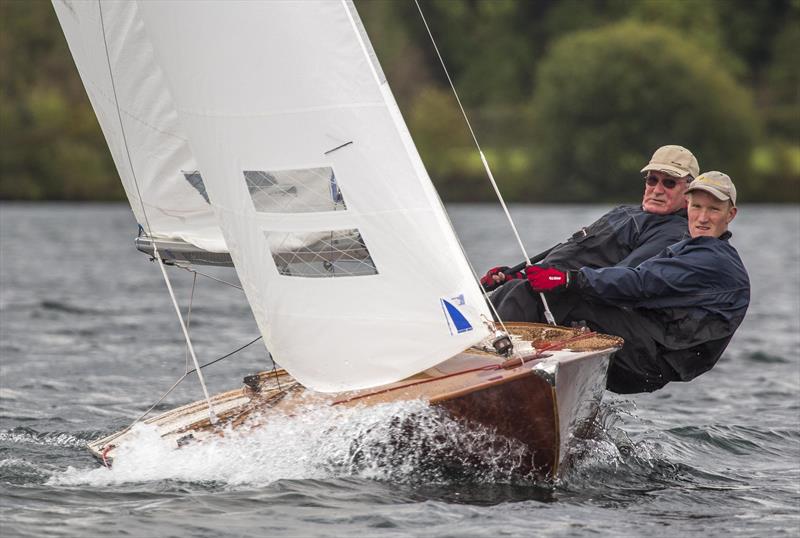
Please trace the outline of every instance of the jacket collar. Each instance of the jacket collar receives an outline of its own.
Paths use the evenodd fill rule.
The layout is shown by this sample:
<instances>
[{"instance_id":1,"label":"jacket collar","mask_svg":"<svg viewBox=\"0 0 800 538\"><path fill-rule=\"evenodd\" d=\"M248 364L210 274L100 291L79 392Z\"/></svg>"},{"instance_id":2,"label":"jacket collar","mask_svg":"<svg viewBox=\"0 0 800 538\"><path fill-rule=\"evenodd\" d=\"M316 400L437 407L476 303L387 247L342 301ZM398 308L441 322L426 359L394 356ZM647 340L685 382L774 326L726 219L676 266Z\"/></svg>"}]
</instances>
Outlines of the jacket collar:
<instances>
[{"instance_id":1,"label":"jacket collar","mask_svg":"<svg viewBox=\"0 0 800 538\"><path fill-rule=\"evenodd\" d=\"M679 210L664 216L672 216L674 215L689 219L688 218L688 213L686 208L681 208ZM640 209L645 213L649 213L640 205ZM650 213L650 214L655 215L654 213Z\"/></svg>"},{"instance_id":2,"label":"jacket collar","mask_svg":"<svg viewBox=\"0 0 800 538\"><path fill-rule=\"evenodd\" d=\"M720 240L727 241L732 237L732 233L728 230L716 239ZM691 235L688 230L684 234L682 240L690 240L692 239ZM701 236L698 238L693 238L695 239L704 238L708 238L708 236Z\"/></svg>"}]
</instances>

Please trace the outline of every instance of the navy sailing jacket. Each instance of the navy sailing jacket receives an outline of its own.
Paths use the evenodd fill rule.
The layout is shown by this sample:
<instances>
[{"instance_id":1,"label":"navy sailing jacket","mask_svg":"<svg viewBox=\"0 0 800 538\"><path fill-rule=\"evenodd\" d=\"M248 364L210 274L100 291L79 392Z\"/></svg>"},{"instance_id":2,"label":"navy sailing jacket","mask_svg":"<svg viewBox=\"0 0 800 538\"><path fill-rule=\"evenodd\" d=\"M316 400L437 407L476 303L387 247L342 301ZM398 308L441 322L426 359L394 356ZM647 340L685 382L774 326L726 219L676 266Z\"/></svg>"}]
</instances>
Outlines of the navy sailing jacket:
<instances>
[{"instance_id":1,"label":"navy sailing jacket","mask_svg":"<svg viewBox=\"0 0 800 538\"><path fill-rule=\"evenodd\" d=\"M717 361L744 317L749 304L750 286L747 272L735 248L729 243L730 233L726 232L721 238L701 237L686 239L667 248L658 255L634 267L619 266L599 269L583 268L576 273L570 288L594 301L626 308L645 319L648 333L636 337L653 339L658 349L658 357L668 368L661 368L665 382L672 380L688 381L711 368Z\"/></svg>"},{"instance_id":2,"label":"navy sailing jacket","mask_svg":"<svg viewBox=\"0 0 800 538\"><path fill-rule=\"evenodd\" d=\"M556 246L540 264L554 267L564 270L577 270L583 267L596 268L618 265L634 267L656 255L668 246L680 241L685 235L688 227L685 209L668 215L659 215L644 211L641 206L623 205L611 210L589 226L578 231L566 242Z\"/></svg>"}]
</instances>

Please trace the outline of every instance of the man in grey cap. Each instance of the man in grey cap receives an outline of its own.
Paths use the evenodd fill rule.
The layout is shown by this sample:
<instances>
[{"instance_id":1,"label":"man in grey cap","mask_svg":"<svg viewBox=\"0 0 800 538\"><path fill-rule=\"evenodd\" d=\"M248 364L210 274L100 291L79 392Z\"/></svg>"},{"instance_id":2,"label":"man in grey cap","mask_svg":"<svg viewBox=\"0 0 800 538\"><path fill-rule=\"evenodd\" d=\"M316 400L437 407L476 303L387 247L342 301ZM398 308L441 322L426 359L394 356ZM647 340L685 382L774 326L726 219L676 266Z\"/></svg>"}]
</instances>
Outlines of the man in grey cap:
<instances>
[{"instance_id":1,"label":"man in grey cap","mask_svg":"<svg viewBox=\"0 0 800 538\"><path fill-rule=\"evenodd\" d=\"M702 174L693 181L687 190L689 238L680 241L635 267L620 266L596 269L585 267L579 270L563 271L550 267L529 266L526 270L526 281L533 292L549 292L554 304L563 302L572 305L568 312L560 311L555 319L562 325L583 319L592 330L621 336L625 341L623 348L615 354L609 368L607 388L620 394L658 390L670 381L688 381L712 368L716 363L743 319L749 303L750 286L747 272L736 250L729 242L731 235L727 227L737 214L735 186L727 174L713 171ZM534 312L529 308L527 321L543 321L542 311Z\"/></svg>"},{"instance_id":2,"label":"man in grey cap","mask_svg":"<svg viewBox=\"0 0 800 538\"><path fill-rule=\"evenodd\" d=\"M731 236L727 229L728 225L735 217L737 213L736 202L737 193L734 185L729 176L717 171L711 171L703 174L687 191L689 206L694 208L688 213L689 219L689 232L692 238L703 236L716 237Z\"/></svg>"},{"instance_id":3,"label":"man in grey cap","mask_svg":"<svg viewBox=\"0 0 800 538\"><path fill-rule=\"evenodd\" d=\"M614 208L592 224L581 229L565 242L555 246L532 262L565 270L575 270L585 267L596 268L616 266L636 266L684 237L687 228L685 189L699 172L697 160L689 149L676 145L668 145L658 148L643 170L645 186L641 205L625 205ZM539 299L531 293L525 278L524 263L512 269L504 266L492 268L480 281L487 291L496 290L490 298L501 319L509 321L522 321L530 317L526 310L537 311ZM568 311L572 305L561 302L552 305L557 318L557 310Z\"/></svg>"}]
</instances>

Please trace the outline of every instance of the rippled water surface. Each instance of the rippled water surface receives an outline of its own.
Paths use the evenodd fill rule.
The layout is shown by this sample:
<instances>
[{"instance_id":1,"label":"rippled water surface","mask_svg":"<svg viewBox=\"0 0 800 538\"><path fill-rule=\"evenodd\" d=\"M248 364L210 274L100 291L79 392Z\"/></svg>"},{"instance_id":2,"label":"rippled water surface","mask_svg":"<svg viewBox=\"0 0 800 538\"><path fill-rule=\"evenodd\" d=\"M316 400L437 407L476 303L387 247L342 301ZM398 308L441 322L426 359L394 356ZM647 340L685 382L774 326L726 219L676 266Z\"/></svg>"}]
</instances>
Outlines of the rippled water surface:
<instances>
[{"instance_id":1,"label":"rippled water surface","mask_svg":"<svg viewBox=\"0 0 800 538\"><path fill-rule=\"evenodd\" d=\"M501 465L514 454L486 453L483 466L470 467L459 453L482 441L418 402L350 410L318 410L298 419L273 420L267 428L174 452L165 449L151 429L137 427L137 442L121 450L113 470L102 468L85 450L86 442L126 426L182 374L186 358L180 330L157 268L131 246L136 227L127 205L0 205L0 536L344 536L584 536L588 535L751 536L800 536L800 208L796 207L743 206L731 229L754 286L747 318L715 370L688 384L673 384L655 394L620 397L606 392L598 435L577 444L577 465L555 485L536 484ZM201 362L214 359L253 339L258 332L239 291L201 278L194 295L192 332ZM497 207L457 205L448 208L472 263L480 273L492 265L513 264L521 258ZM518 206L511 208L531 254L549 247L610 208L600 206ZM213 392L237 387L242 376L267 366L266 352L260 343L207 370ZM417 444L399 454L386 441L396 435L396 419L412 415L421 425ZM189 378L158 407L159 411L201 397L200 388ZM187 302L193 281L188 271L170 270L180 299ZM236 280L228 270L215 270L215 277Z\"/></svg>"}]
</instances>

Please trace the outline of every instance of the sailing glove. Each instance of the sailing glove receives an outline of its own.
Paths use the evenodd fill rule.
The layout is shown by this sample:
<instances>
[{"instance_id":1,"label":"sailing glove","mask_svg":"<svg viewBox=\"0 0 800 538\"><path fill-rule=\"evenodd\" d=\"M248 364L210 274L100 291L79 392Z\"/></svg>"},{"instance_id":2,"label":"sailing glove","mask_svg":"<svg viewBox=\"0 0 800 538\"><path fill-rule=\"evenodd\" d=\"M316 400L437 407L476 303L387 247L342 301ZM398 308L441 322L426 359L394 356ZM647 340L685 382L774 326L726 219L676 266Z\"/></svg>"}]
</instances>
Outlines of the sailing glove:
<instances>
[{"instance_id":1,"label":"sailing glove","mask_svg":"<svg viewBox=\"0 0 800 538\"><path fill-rule=\"evenodd\" d=\"M526 277L533 291L538 292L546 292L568 287L570 283L570 274L551 267L531 265L525 268L525 273Z\"/></svg>"},{"instance_id":2,"label":"sailing glove","mask_svg":"<svg viewBox=\"0 0 800 538\"><path fill-rule=\"evenodd\" d=\"M485 291L492 291L509 280L524 278L525 276L523 273L519 272L512 274L509 273L510 268L506 266L499 266L491 269L479 280ZM499 281L495 281L494 276L501 274L502 273L505 278Z\"/></svg>"}]
</instances>

